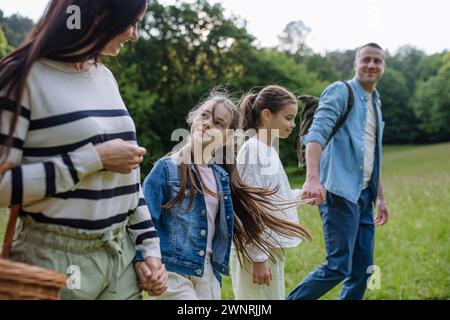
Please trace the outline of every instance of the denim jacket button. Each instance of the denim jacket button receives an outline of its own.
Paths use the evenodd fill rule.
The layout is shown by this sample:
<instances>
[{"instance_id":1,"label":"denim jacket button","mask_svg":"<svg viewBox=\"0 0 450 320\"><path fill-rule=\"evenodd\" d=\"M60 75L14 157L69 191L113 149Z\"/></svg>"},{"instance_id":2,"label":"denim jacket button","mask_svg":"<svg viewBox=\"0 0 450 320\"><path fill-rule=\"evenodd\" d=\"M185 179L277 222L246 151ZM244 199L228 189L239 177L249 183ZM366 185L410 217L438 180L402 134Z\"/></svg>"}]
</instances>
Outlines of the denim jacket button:
<instances>
[{"instance_id":1,"label":"denim jacket button","mask_svg":"<svg viewBox=\"0 0 450 320\"><path fill-rule=\"evenodd\" d=\"M228 197L226 194L224 197L225 200L229 198Z\"/></svg>"},{"instance_id":2,"label":"denim jacket button","mask_svg":"<svg viewBox=\"0 0 450 320\"><path fill-rule=\"evenodd\" d=\"M200 232L201 236L205 236L206 234L206 230L201 230Z\"/></svg>"},{"instance_id":3,"label":"denim jacket button","mask_svg":"<svg viewBox=\"0 0 450 320\"><path fill-rule=\"evenodd\" d=\"M201 276L202 274L202 270L201 269L197 269L195 272L197 273L197 275Z\"/></svg>"},{"instance_id":4,"label":"denim jacket button","mask_svg":"<svg viewBox=\"0 0 450 320\"><path fill-rule=\"evenodd\" d=\"M204 209L203 210L202 208L201 213L203 216L206 212L206 210Z\"/></svg>"},{"instance_id":5,"label":"denim jacket button","mask_svg":"<svg viewBox=\"0 0 450 320\"><path fill-rule=\"evenodd\" d=\"M225 177L221 177L223 178L220 180L225 181L226 180Z\"/></svg>"},{"instance_id":6,"label":"denim jacket button","mask_svg":"<svg viewBox=\"0 0 450 320\"><path fill-rule=\"evenodd\" d=\"M227 214L226 219L229 220L230 218L229 214L228 216Z\"/></svg>"},{"instance_id":7,"label":"denim jacket button","mask_svg":"<svg viewBox=\"0 0 450 320\"><path fill-rule=\"evenodd\" d=\"M198 252L199 256L204 256L205 254L206 253L202 250Z\"/></svg>"}]
</instances>

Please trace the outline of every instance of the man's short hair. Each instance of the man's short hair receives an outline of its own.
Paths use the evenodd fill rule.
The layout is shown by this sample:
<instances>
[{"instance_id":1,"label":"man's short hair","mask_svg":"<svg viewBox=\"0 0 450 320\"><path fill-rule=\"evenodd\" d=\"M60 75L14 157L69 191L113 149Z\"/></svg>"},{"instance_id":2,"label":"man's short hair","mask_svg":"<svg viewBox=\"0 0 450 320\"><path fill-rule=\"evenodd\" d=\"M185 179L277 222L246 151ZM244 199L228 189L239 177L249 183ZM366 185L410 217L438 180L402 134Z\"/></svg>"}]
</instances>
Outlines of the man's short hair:
<instances>
[{"instance_id":1,"label":"man's short hair","mask_svg":"<svg viewBox=\"0 0 450 320\"><path fill-rule=\"evenodd\" d=\"M364 48L366 47L370 47L375 48L381 50L384 54L384 51L382 47L376 43L372 42L370 42L360 47L356 50L355 59L356 60L359 55L360 51Z\"/></svg>"}]
</instances>

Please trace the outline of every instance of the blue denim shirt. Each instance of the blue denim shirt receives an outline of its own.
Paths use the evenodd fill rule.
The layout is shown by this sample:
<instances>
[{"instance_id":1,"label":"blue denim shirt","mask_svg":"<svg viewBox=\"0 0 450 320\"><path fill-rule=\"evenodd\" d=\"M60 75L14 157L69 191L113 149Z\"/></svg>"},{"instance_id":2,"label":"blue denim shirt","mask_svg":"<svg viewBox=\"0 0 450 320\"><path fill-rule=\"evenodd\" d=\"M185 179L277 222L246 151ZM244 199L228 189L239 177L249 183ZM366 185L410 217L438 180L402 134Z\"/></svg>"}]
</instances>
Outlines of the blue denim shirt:
<instances>
[{"instance_id":1,"label":"blue denim shirt","mask_svg":"<svg viewBox=\"0 0 450 320\"><path fill-rule=\"evenodd\" d=\"M345 123L325 147L325 144L339 118L346 112L348 97L348 90L344 83L336 82L327 87L321 95L319 105L315 113L312 125L307 135L303 137L305 143L318 142L324 147L320 163L320 181L326 190L347 199L356 204L362 191L363 178L365 130L367 110L367 102L369 94L360 84L356 77L349 81L355 98L353 107ZM372 190L375 200L378 190L378 184L381 170L382 136L384 125L382 118L380 95L375 89L372 98L376 116L377 132L374 167L373 173L368 187Z\"/></svg>"},{"instance_id":2,"label":"blue denim shirt","mask_svg":"<svg viewBox=\"0 0 450 320\"><path fill-rule=\"evenodd\" d=\"M168 271L186 275L203 277L207 244L208 226L206 203L203 195L195 189L193 207L188 211L189 199L189 185L186 186L186 192L182 203L175 206L170 209L165 209L161 206L173 199L178 193L180 189L180 179L178 166L172 157L168 156L158 160L143 184L144 196L156 228L159 234L162 257L162 261ZM214 163L211 167L217 183L217 189L220 197L219 202L219 210L215 224L215 231L212 242L211 262L216 278L221 282L221 274L229 275L229 259L232 239L234 216L228 174L224 169ZM201 184L194 166L192 166L195 174L196 183L200 188Z\"/></svg>"}]
</instances>

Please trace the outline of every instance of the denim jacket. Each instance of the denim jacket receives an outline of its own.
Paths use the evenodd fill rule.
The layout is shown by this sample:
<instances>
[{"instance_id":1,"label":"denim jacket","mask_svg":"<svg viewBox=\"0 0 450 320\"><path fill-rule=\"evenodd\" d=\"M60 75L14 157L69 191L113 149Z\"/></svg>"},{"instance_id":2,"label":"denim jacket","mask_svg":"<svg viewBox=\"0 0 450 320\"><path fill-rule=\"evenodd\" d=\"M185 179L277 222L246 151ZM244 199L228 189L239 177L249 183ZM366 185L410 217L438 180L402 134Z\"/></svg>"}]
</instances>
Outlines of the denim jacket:
<instances>
[{"instance_id":1,"label":"denim jacket","mask_svg":"<svg viewBox=\"0 0 450 320\"><path fill-rule=\"evenodd\" d=\"M178 193L180 189L180 179L178 165L172 157L168 156L158 160L143 184L144 196L156 228L160 236L162 260L169 272L203 277L206 253L208 229L207 212L204 196L194 189L194 200L192 208L188 210L189 202L189 183L186 187L186 191L182 203L175 206L170 209L165 209L161 206L173 199ZM228 174L224 169L214 163L211 167L217 183L217 188L219 195L219 210L215 224L215 232L212 242L211 262L216 278L221 282L221 274L229 275L229 259L232 239L234 216ZM201 186L195 167L193 166L197 186Z\"/></svg>"},{"instance_id":2,"label":"denim jacket","mask_svg":"<svg viewBox=\"0 0 450 320\"><path fill-rule=\"evenodd\" d=\"M348 99L348 90L344 83L336 82L327 87L321 95L318 108L315 113L312 125L307 135L303 137L305 144L313 141L319 143L324 147L320 163L320 181L326 190L347 199L356 204L360 196L364 178L363 173L364 157L365 130L367 110L366 106L369 94L360 84L355 76L349 83L352 87L355 99L353 107L345 123L325 147L325 144L339 118L345 113ZM382 119L380 94L375 90L372 97L376 116L377 132L374 167L373 173L368 186L376 199L381 168L382 138L384 123Z\"/></svg>"}]
</instances>

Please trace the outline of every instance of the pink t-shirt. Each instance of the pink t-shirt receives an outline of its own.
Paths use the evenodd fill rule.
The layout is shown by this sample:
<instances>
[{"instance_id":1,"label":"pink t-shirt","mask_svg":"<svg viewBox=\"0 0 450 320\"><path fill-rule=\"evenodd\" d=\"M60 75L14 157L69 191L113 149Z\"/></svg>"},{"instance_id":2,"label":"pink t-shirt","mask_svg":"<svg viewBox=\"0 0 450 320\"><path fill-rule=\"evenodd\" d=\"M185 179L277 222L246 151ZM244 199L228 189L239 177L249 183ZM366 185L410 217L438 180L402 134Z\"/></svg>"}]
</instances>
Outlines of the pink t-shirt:
<instances>
[{"instance_id":1,"label":"pink t-shirt","mask_svg":"<svg viewBox=\"0 0 450 320\"><path fill-rule=\"evenodd\" d=\"M208 223L207 238L207 252L212 252L212 242L215 231L215 221L217 214L219 206L219 199L205 192L204 193L205 202L206 206ZM208 167L197 166L201 175L204 184L208 189L214 193L217 193L217 186L215 178L212 169Z\"/></svg>"}]
</instances>

